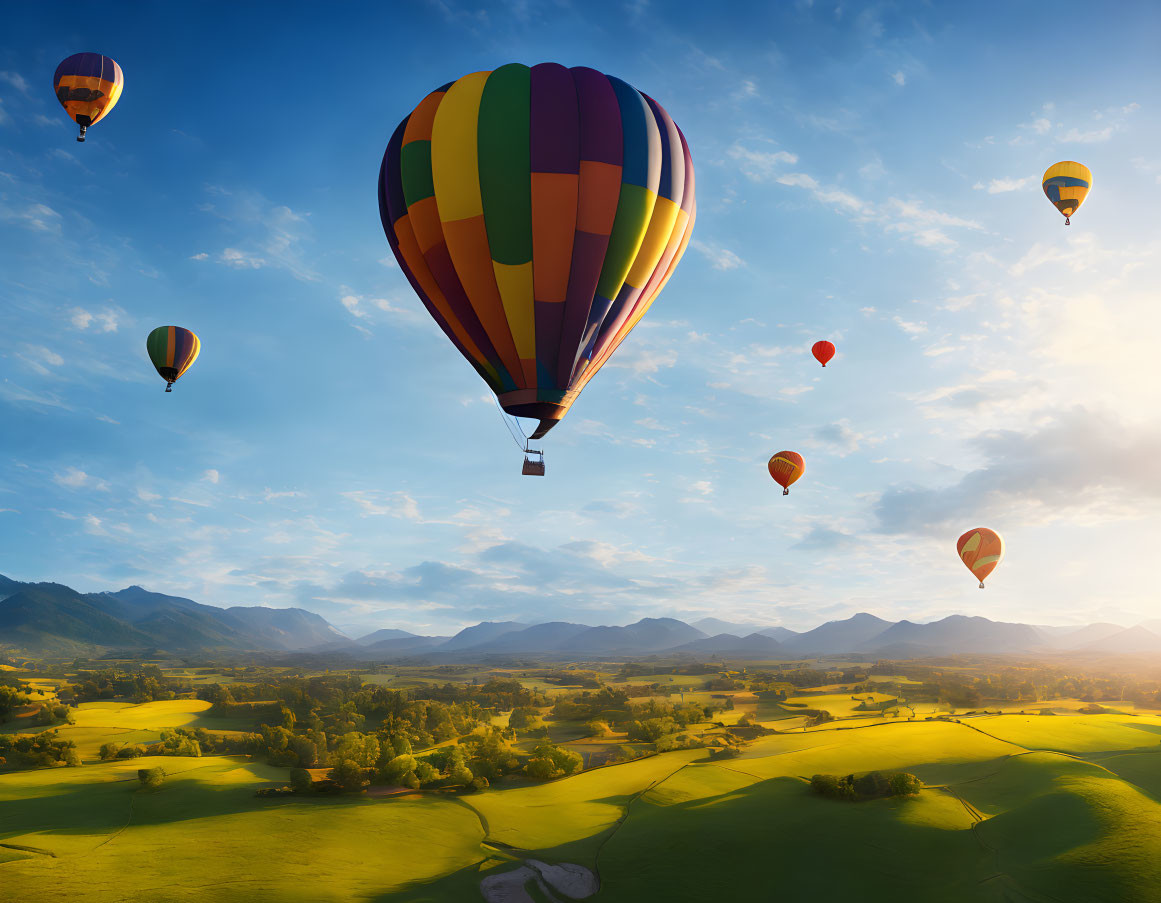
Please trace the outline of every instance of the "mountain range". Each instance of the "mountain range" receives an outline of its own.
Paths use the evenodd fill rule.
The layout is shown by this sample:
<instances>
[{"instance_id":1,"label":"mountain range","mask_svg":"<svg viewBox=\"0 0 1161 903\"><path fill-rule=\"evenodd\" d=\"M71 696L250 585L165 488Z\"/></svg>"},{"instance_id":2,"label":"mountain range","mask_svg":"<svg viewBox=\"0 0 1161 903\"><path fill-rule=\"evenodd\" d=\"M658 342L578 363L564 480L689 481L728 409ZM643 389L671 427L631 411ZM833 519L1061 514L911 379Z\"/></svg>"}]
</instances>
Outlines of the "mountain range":
<instances>
[{"instance_id":1,"label":"mountain range","mask_svg":"<svg viewBox=\"0 0 1161 903\"><path fill-rule=\"evenodd\" d=\"M596 626L560 621L543 623L485 622L465 628L453 636L420 636L396 628L385 628L351 639L315 613L296 608L236 607L222 608L133 586L114 592L83 594L57 583L21 583L0 575L0 645L28 652L68 654L113 650L180 654L244 652L310 652L334 654L368 662L404 659L443 662L497 659L503 657L566 659L660 655L765 659L847 654L898 659L955 654L1040 654L1062 652L1105 655L1161 653L1161 619L1128 627L1100 622L1080 627L1041 626L954 615L930 623L890 622L864 612L805 631L705 618L689 623L672 618L646 618L627 626Z\"/></svg>"}]
</instances>

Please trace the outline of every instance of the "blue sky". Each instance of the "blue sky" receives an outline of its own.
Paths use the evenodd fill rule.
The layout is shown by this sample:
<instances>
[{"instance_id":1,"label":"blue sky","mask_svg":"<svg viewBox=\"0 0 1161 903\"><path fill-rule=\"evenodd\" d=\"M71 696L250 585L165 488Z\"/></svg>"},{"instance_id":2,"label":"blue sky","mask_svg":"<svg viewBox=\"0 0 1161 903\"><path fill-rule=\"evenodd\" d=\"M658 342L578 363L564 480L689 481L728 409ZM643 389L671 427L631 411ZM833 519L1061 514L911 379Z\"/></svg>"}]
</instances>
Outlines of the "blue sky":
<instances>
[{"instance_id":1,"label":"blue sky","mask_svg":"<svg viewBox=\"0 0 1161 903\"><path fill-rule=\"evenodd\" d=\"M354 634L386 625L439 634L485 618L626 623L645 615L713 616L802 628L861 610L924 621L957 612L1041 623L1134 622L1157 615L1151 540L1161 534L1161 304L1159 57L1161 15L1153 3L1121 3L1115 18L1088 4L880 4L431 3L318 7L290 4L141 4L124 11L68 3L8 8L0 58L0 574L97 590L136 584L213 603L309 607ZM687 135L697 170L698 216L693 245L652 311L546 440L548 478L529 479L486 388L429 319L394 263L379 225L375 189L379 160L394 125L430 90L469 71L550 60L612 72L659 99ZM126 87L118 107L79 144L50 87L56 62L76 51L102 51L123 65ZM203 356L168 396L145 356L144 336L170 322L199 332ZM1043 169L1068 158L1092 168L1095 189L1069 229L1039 191ZM954 555L955 538L978 524L1003 532L1009 553L982 594ZM808 470L787 499L766 475L765 459L783 447L803 453ZM824 372L808 354L816 338L831 338L840 352Z\"/></svg>"}]
</instances>

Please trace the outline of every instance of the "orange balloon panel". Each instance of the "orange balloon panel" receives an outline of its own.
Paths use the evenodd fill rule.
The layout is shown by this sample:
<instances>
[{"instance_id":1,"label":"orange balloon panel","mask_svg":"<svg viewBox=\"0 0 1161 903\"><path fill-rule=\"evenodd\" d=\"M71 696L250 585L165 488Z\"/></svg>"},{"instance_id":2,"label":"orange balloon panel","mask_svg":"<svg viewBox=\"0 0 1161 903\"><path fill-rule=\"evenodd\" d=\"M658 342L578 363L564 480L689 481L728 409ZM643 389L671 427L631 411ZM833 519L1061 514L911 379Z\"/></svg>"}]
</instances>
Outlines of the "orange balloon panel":
<instances>
[{"instance_id":1,"label":"orange balloon panel","mask_svg":"<svg viewBox=\"0 0 1161 903\"><path fill-rule=\"evenodd\" d=\"M799 479L804 474L804 461L801 455L792 451L780 451L771 457L768 463L768 469L772 478L784 488L784 495L789 494L789 486Z\"/></svg>"},{"instance_id":2,"label":"orange balloon panel","mask_svg":"<svg viewBox=\"0 0 1161 903\"><path fill-rule=\"evenodd\" d=\"M963 534L957 542L957 551L962 561L980 582L980 588L984 588L984 581L1002 560L1004 552L1003 540L999 534L987 528L975 528Z\"/></svg>"}]
</instances>

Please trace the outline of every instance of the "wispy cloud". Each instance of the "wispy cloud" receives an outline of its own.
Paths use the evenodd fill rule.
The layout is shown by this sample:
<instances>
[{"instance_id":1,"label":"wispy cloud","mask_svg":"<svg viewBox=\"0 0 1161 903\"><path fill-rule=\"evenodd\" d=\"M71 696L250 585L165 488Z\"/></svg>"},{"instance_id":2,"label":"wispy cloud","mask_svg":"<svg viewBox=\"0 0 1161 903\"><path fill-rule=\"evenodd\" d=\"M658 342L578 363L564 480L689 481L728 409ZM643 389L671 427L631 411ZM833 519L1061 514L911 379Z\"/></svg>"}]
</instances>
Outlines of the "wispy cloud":
<instances>
[{"instance_id":1,"label":"wispy cloud","mask_svg":"<svg viewBox=\"0 0 1161 903\"><path fill-rule=\"evenodd\" d=\"M734 252L715 243L701 241L695 238L692 243L695 249L706 258L714 269L724 271L736 269L745 266L745 261Z\"/></svg>"},{"instance_id":2,"label":"wispy cloud","mask_svg":"<svg viewBox=\"0 0 1161 903\"><path fill-rule=\"evenodd\" d=\"M986 185L982 182L977 182L972 186L974 190L986 190L988 194L1006 193L1022 189L1028 184L1033 181L1031 176L1022 178L995 178L990 180Z\"/></svg>"}]
</instances>

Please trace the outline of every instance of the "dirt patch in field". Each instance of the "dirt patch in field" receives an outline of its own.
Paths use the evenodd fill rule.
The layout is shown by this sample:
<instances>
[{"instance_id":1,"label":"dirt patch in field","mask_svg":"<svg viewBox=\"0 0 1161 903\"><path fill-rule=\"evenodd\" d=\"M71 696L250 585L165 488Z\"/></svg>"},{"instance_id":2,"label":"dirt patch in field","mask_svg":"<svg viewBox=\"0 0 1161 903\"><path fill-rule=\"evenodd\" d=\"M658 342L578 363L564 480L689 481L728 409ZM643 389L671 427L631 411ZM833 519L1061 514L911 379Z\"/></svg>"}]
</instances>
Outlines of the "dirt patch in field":
<instances>
[{"instance_id":1,"label":"dirt patch in field","mask_svg":"<svg viewBox=\"0 0 1161 903\"><path fill-rule=\"evenodd\" d=\"M562 898L568 900L585 899L595 894L599 888L599 882L595 874L588 868L574 863L549 864L531 859L526 861L518 868L486 877L480 882L480 890L487 903L535 903L526 888L529 882L534 882L543 896L554 903L561 903Z\"/></svg>"}]
</instances>

